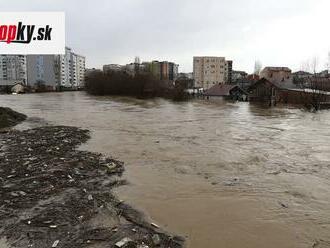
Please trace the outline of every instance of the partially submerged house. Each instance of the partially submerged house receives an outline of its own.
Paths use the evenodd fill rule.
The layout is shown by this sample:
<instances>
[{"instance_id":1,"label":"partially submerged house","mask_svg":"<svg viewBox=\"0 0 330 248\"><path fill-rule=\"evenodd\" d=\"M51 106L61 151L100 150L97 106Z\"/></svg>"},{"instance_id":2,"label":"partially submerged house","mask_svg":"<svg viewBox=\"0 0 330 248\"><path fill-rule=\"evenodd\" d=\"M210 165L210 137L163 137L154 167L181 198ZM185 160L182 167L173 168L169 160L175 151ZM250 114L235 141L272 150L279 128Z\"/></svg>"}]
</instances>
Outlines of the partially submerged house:
<instances>
[{"instance_id":1,"label":"partially submerged house","mask_svg":"<svg viewBox=\"0 0 330 248\"><path fill-rule=\"evenodd\" d=\"M212 98L216 98L221 97L226 99L243 101L247 101L248 97L248 93L241 88L237 85L223 84L217 84L213 86L204 93L204 96L208 99Z\"/></svg>"},{"instance_id":2,"label":"partially submerged house","mask_svg":"<svg viewBox=\"0 0 330 248\"><path fill-rule=\"evenodd\" d=\"M272 80L272 81L265 78L263 78L259 80L249 88L249 100L252 102L261 102L269 104L271 106L273 106L280 102L283 103L289 103L288 92L292 91L292 90L296 89L296 87L290 80L276 81Z\"/></svg>"},{"instance_id":3,"label":"partially submerged house","mask_svg":"<svg viewBox=\"0 0 330 248\"><path fill-rule=\"evenodd\" d=\"M293 79L291 74L291 70L286 67L265 67L266 72L260 74L264 76L249 88L249 100L252 102L261 102L269 105L270 106L274 106L278 104L297 104L304 105L311 108L319 109L323 106L329 105L330 97L330 92L324 91L318 89L312 88L301 88L293 83Z\"/></svg>"}]
</instances>

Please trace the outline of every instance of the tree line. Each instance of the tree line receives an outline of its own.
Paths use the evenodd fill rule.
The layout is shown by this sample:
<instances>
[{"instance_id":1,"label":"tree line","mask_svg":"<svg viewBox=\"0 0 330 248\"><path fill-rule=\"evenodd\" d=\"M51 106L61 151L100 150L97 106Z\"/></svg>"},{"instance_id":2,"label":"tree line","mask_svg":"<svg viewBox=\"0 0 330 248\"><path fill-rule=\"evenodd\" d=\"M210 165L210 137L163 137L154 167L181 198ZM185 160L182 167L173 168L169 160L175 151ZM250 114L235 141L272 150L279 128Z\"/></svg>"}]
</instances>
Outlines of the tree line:
<instances>
[{"instance_id":1,"label":"tree line","mask_svg":"<svg viewBox=\"0 0 330 248\"><path fill-rule=\"evenodd\" d=\"M151 74L147 73L131 75L125 72L117 71L112 71L105 73L100 71L96 71L85 77L85 89L89 94L96 95L111 95L130 96L140 98L145 98L162 97L172 99L177 101L186 100L188 96L185 92L185 85L180 83L172 83L174 82L160 80L156 78Z\"/></svg>"}]
</instances>

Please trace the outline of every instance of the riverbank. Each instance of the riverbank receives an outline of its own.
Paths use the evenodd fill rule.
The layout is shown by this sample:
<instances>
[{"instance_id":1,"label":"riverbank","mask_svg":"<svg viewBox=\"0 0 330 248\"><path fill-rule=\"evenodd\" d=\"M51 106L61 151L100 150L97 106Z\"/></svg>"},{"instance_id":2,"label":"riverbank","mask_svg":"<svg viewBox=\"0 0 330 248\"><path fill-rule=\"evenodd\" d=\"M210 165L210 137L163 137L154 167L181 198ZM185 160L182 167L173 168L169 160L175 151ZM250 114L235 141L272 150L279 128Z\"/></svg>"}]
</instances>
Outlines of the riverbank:
<instances>
[{"instance_id":1,"label":"riverbank","mask_svg":"<svg viewBox=\"0 0 330 248\"><path fill-rule=\"evenodd\" d=\"M0 171L0 192L1 196L0 203L0 241L1 247L101 247L105 246L116 247L183 247L183 240L178 237L173 237L160 230L158 225L146 222L143 215L118 199L111 191L116 187L127 183L121 178L124 168L123 163L104 156L100 154L76 150L77 146L89 139L88 131L73 127L61 126L48 126L23 131L11 130L4 131L0 135L1 148Z\"/></svg>"},{"instance_id":2,"label":"riverbank","mask_svg":"<svg viewBox=\"0 0 330 248\"><path fill-rule=\"evenodd\" d=\"M8 108L0 107L0 128L4 128L14 126L23 121L28 117L25 115L12 110L13 109Z\"/></svg>"}]
</instances>

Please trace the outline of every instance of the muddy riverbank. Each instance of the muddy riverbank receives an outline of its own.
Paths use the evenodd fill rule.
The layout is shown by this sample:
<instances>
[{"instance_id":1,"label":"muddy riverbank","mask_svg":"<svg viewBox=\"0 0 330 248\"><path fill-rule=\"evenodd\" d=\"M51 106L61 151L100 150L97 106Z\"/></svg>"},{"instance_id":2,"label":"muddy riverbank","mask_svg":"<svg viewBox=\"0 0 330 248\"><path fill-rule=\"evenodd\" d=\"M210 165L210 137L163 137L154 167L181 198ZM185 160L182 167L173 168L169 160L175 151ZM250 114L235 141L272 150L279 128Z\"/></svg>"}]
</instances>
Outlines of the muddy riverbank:
<instances>
[{"instance_id":1,"label":"muddy riverbank","mask_svg":"<svg viewBox=\"0 0 330 248\"><path fill-rule=\"evenodd\" d=\"M9 127L14 126L23 121L27 118L27 116L23 114L17 112L9 108L0 107L0 128L5 128Z\"/></svg>"},{"instance_id":2,"label":"muddy riverbank","mask_svg":"<svg viewBox=\"0 0 330 248\"><path fill-rule=\"evenodd\" d=\"M89 131L78 128L63 126L47 126L22 131L10 130L5 131L0 134L0 231L0 247L66 247L139 247L143 248L152 247L183 247L183 240L178 237L173 237L160 230L157 224L146 222L143 215L115 197L112 192L113 188L127 183L120 178L124 170L123 163L113 159L105 157L101 154L75 150L77 146L89 139Z\"/></svg>"}]
</instances>

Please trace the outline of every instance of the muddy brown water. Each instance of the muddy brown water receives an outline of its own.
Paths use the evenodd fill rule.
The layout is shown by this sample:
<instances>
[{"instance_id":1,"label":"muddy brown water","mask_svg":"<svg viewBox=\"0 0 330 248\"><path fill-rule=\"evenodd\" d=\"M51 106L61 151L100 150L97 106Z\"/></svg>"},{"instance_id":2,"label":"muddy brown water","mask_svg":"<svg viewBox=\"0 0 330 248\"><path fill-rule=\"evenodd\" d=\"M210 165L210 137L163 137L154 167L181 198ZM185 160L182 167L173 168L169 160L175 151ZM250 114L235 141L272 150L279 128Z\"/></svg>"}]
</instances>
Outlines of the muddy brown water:
<instances>
[{"instance_id":1,"label":"muddy brown water","mask_svg":"<svg viewBox=\"0 0 330 248\"><path fill-rule=\"evenodd\" d=\"M214 102L197 100L183 103L174 103L163 99L143 100L121 97L96 97L87 95L83 92L56 93L15 95L0 95L0 105L10 107L29 116L28 120L16 127L22 129L48 124L77 126L91 130L92 139L80 148L110 155L125 162L126 168L125 176L131 184L118 188L117 193L119 197L144 212L150 220L158 224L168 231L182 235L187 238L187 247L224 247L228 248L277 247L330 247L330 111L311 113L298 109L282 108L267 109L247 103L231 103L223 101Z\"/></svg>"}]
</instances>

